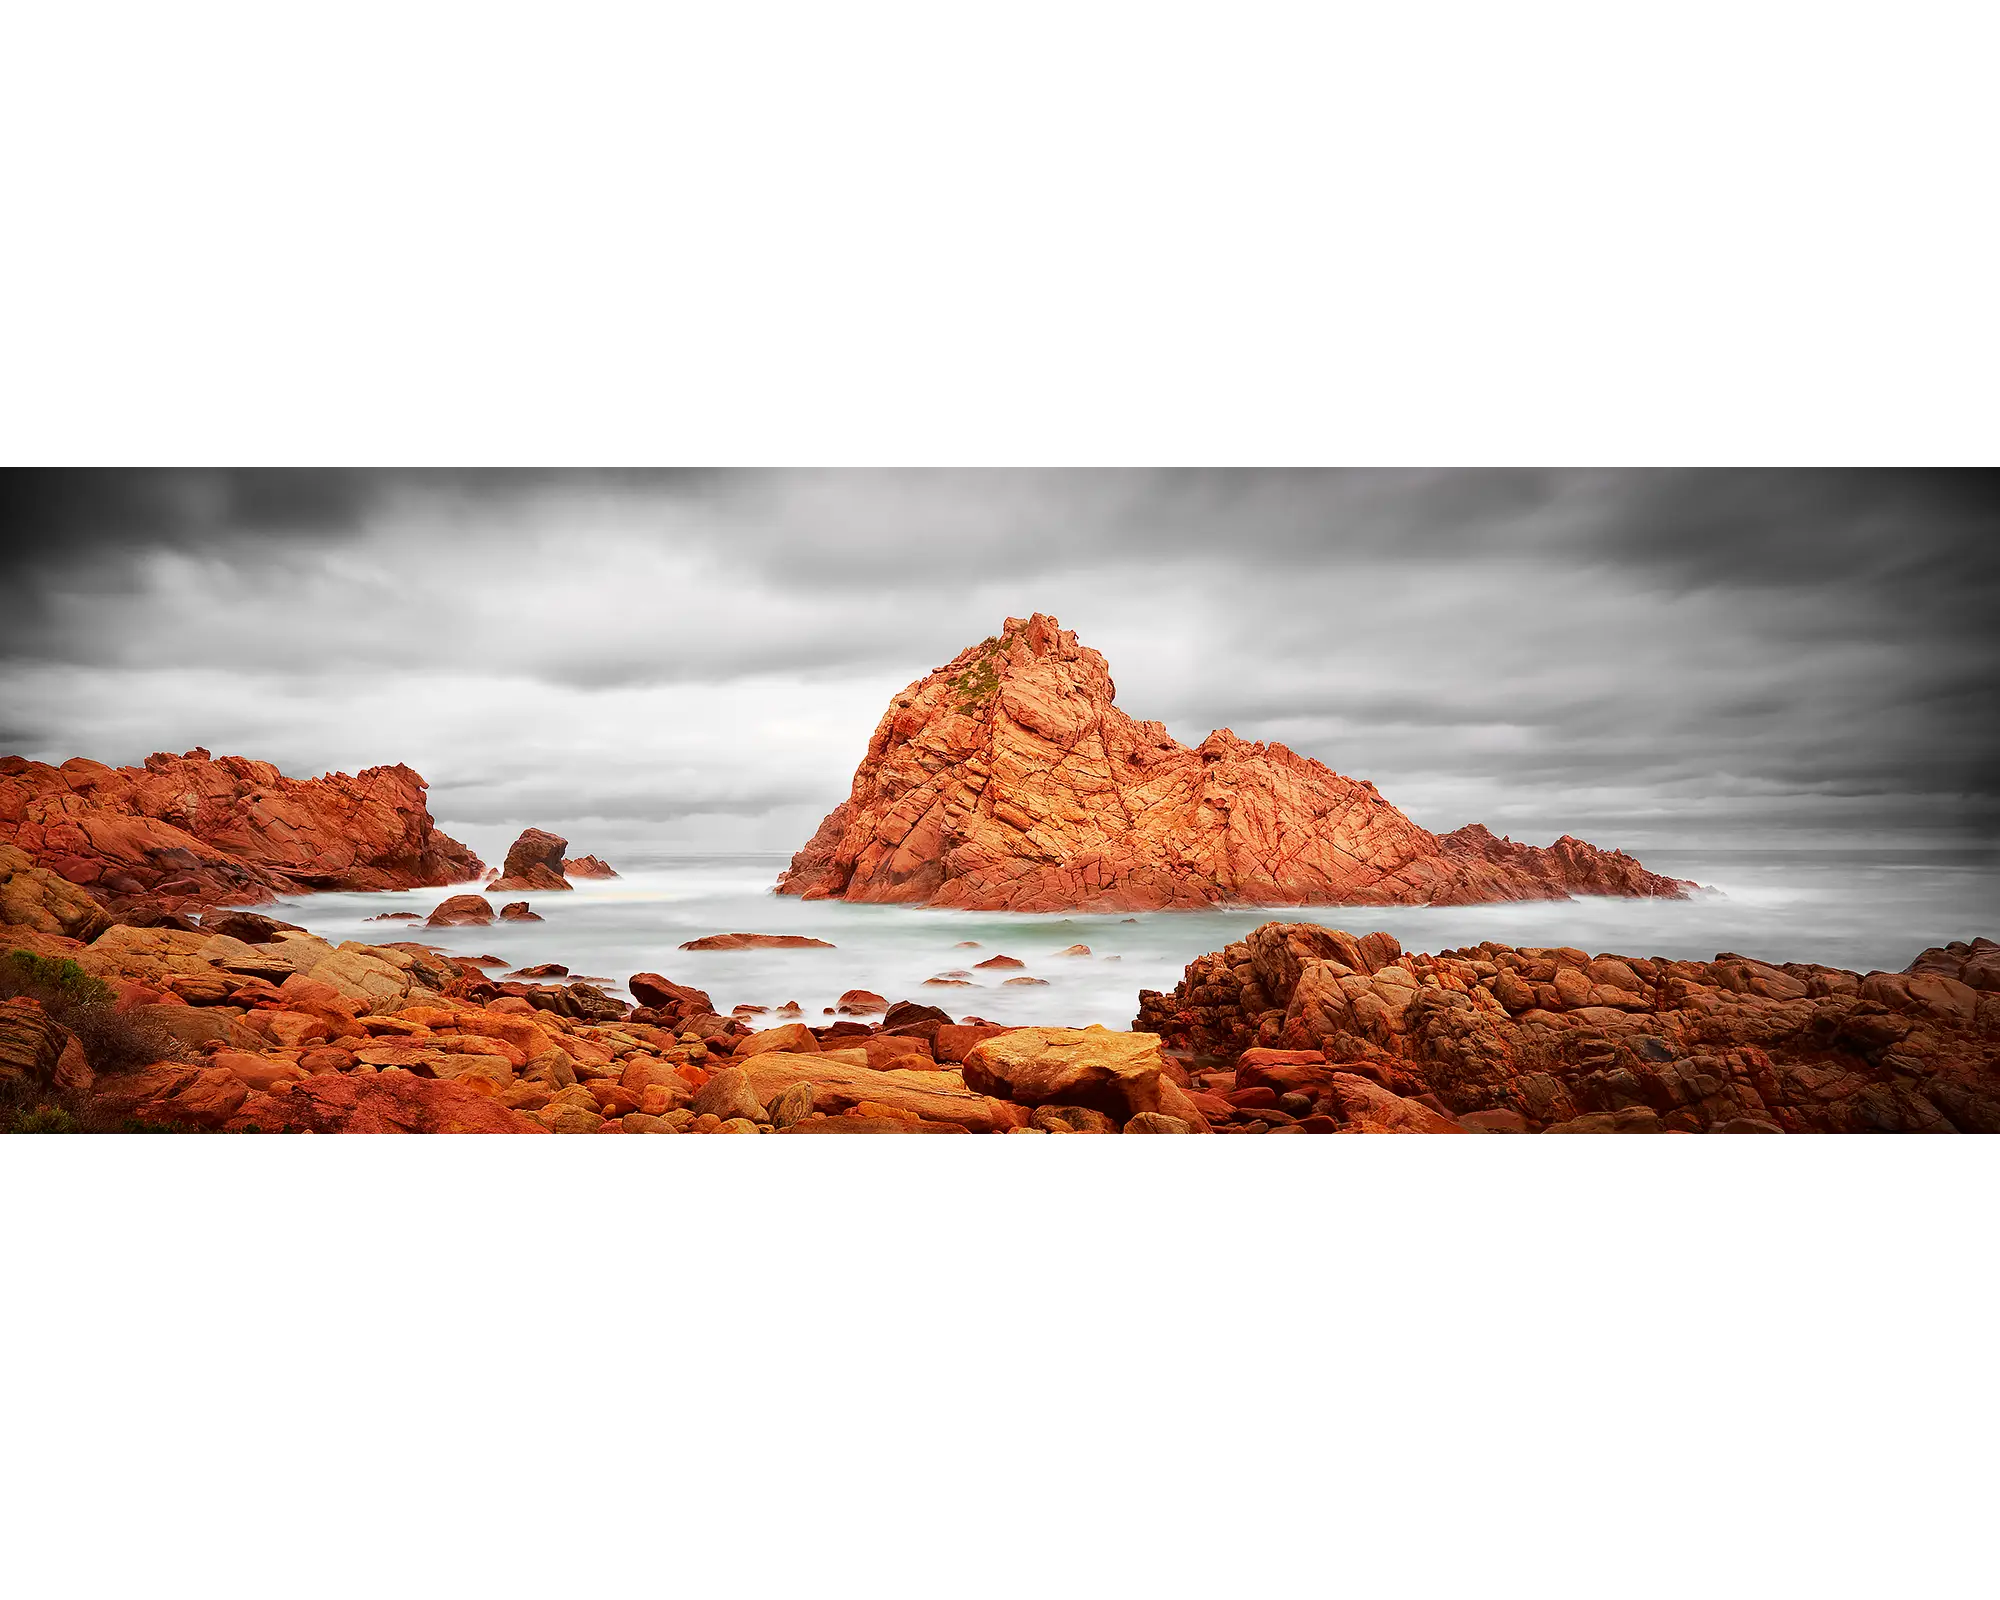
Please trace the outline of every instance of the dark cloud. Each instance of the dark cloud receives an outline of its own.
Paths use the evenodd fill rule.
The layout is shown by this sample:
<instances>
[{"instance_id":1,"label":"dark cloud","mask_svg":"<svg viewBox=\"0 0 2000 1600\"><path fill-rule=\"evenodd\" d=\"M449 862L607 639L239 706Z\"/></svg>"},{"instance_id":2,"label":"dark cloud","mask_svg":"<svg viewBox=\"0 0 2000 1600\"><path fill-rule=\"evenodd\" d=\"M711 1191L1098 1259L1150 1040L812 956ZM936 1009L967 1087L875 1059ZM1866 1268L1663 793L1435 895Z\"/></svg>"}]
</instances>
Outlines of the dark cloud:
<instances>
[{"instance_id":1,"label":"dark cloud","mask_svg":"<svg viewBox=\"0 0 2000 1600\"><path fill-rule=\"evenodd\" d=\"M1839 798L1903 795L1926 814L1989 829L2000 779L1992 704L2000 669L2000 498L1994 473L1536 471L1322 472L121 472L0 474L0 656L12 745L65 755L189 743L279 751L292 766L420 756L459 814L478 820L545 806L637 821L767 813L838 800L886 695L1017 614L1050 609L1109 656L1125 709L1195 741L1215 726L1283 742L1367 778L1433 826L1450 826L1520 801L1572 825L1715 797L1794 796L1803 814Z\"/></svg>"}]
</instances>

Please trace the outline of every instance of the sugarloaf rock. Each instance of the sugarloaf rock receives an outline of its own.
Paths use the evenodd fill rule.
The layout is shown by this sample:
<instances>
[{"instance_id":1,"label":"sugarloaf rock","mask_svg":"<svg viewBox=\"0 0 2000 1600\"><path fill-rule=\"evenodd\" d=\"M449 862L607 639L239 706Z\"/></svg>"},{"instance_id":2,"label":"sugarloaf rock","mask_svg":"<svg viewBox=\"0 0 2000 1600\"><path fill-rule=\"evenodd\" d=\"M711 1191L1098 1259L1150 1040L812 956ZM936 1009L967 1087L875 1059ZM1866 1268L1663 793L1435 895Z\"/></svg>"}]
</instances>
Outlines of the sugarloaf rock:
<instances>
[{"instance_id":1,"label":"sugarloaf rock","mask_svg":"<svg viewBox=\"0 0 2000 1600\"><path fill-rule=\"evenodd\" d=\"M778 892L811 898L1011 911L1135 911L1217 904L1446 904L1567 898L1572 893L1680 899L1696 886L1646 871L1636 860L1565 836L1547 849L1512 843L1475 824L1441 836L1418 826L1374 790L1280 744L1246 742L1224 728L1190 750L1156 721L1138 722L1117 708L1106 660L1045 614L1016 620L897 695L876 729L847 799L830 813L778 882Z\"/></svg>"},{"instance_id":2,"label":"sugarloaf rock","mask_svg":"<svg viewBox=\"0 0 2000 1600\"><path fill-rule=\"evenodd\" d=\"M478 878L482 864L468 848L437 829L427 809L425 780L405 765L381 766L305 780L286 778L271 763L195 750L182 755L154 754L140 767L115 768L81 757L53 766L16 757L0 758L0 843L11 843L39 866L82 888L114 912L267 901L277 894L316 890L372 891L437 886Z\"/></svg>"}]
</instances>

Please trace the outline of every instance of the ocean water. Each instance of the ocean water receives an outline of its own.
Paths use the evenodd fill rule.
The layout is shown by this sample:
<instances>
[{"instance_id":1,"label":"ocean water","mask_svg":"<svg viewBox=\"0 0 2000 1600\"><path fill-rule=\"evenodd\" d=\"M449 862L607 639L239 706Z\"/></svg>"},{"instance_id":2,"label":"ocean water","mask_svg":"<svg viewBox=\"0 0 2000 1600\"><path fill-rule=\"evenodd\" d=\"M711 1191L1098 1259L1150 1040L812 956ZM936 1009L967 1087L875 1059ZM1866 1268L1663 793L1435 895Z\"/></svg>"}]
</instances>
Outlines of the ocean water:
<instances>
[{"instance_id":1,"label":"ocean water","mask_svg":"<svg viewBox=\"0 0 2000 1600\"><path fill-rule=\"evenodd\" d=\"M785 855L616 855L619 879L578 882L573 892L495 896L497 902L527 898L546 921L454 930L366 920L391 909L427 913L450 889L288 898L272 912L333 940L420 940L461 956L495 955L516 966L555 961L620 993L629 974L649 970L707 990L719 1009L797 1001L816 1022L845 989L862 988L1004 1023L1130 1026L1140 988L1172 989L1189 961L1272 919L1317 922L1359 934L1384 928L1411 950L1434 951L1488 940L1527 946L1573 945L1589 951L1704 960L1728 950L1775 962L1810 961L1857 970L1900 969L1925 947L1982 935L2000 938L2000 851L1973 850L1647 852L1648 866L1716 889L1687 902L1602 899L1442 908L1258 908L1121 915L1025 916L802 901L770 893ZM681 942L723 932L802 934L832 942L832 949L682 952ZM1003 953L1028 963L1024 969L977 972L973 963ZM927 978L962 972L972 987L927 987ZM1047 980L1044 986L1005 986L1001 979L1025 975ZM1089 957L1056 954L1080 942Z\"/></svg>"}]
</instances>

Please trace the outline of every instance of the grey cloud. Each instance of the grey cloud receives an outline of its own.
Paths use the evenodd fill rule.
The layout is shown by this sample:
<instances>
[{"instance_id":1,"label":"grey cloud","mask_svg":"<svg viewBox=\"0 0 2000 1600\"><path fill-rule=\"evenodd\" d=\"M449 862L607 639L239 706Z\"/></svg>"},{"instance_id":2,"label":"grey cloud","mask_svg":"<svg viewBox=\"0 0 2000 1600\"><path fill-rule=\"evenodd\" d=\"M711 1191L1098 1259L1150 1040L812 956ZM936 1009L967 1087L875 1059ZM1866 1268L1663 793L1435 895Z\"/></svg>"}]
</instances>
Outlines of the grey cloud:
<instances>
[{"instance_id":1,"label":"grey cloud","mask_svg":"<svg viewBox=\"0 0 2000 1600\"><path fill-rule=\"evenodd\" d=\"M1986 827L1978 800L2000 792L1991 705L2000 667L2000 529L1992 474L1404 471L1060 473L224 473L0 475L0 665L13 746L77 753L153 744L146 708L213 748L281 745L291 761L402 759L404 750L373 748L388 711L460 814L496 815L525 771L558 771L534 800L644 821L683 819L714 803L742 816L838 799L887 694L996 628L1005 615L1052 609L1109 657L1125 708L1195 740L1216 726L1283 742L1402 796L1433 791L1469 820L1521 793L1556 814L1570 790L1643 816L1636 794L1908 795ZM753 707L777 732L728 737ZM627 781L629 764L650 769L660 803ZM571 749L566 730L581 718L601 745Z\"/></svg>"},{"instance_id":2,"label":"grey cloud","mask_svg":"<svg viewBox=\"0 0 2000 1600\"><path fill-rule=\"evenodd\" d=\"M455 782L431 787L431 810L466 822L488 824L539 818L667 823L703 816L757 817L818 798L809 790L788 788L705 793L666 786L655 792L616 792L593 786L584 792L563 783L503 784L491 787Z\"/></svg>"}]
</instances>

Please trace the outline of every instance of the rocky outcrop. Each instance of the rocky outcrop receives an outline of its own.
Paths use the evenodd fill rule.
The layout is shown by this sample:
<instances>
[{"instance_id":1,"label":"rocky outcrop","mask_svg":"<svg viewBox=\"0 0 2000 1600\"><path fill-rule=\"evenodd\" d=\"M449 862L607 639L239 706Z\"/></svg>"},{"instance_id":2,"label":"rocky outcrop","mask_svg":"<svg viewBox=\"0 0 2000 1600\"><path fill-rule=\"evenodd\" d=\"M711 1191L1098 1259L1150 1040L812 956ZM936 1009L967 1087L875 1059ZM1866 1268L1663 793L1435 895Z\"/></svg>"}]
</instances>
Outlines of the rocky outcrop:
<instances>
[{"instance_id":1,"label":"rocky outcrop","mask_svg":"<svg viewBox=\"0 0 2000 1600\"><path fill-rule=\"evenodd\" d=\"M487 891L568 890L572 887L563 875L566 840L540 829L530 827L520 835L508 851L500 876L486 884Z\"/></svg>"},{"instance_id":2,"label":"rocky outcrop","mask_svg":"<svg viewBox=\"0 0 2000 1600\"><path fill-rule=\"evenodd\" d=\"M1191 1098L1214 1118L1334 1131L1426 1131L1431 1114L1468 1131L2000 1132L2000 947L1986 939L1924 951L1904 973L1856 973L1802 963L1775 965L1728 952L1704 963L1487 944L1430 955L1404 953L1389 934L1354 935L1309 924L1268 922L1225 950L1196 959L1172 994L1141 992L1139 1023L1192 1062Z\"/></svg>"},{"instance_id":3,"label":"rocky outcrop","mask_svg":"<svg viewBox=\"0 0 2000 1600\"><path fill-rule=\"evenodd\" d=\"M55 767L11 756L0 760L0 843L12 843L36 865L83 889L114 914L269 901L274 895L313 890L381 890L443 885L478 878L482 864L465 846L438 831L427 809L425 780L400 764L303 780L288 779L269 763L237 757L213 758L200 748L181 756L154 754L142 767L114 768L78 757Z\"/></svg>"},{"instance_id":4,"label":"rocky outcrop","mask_svg":"<svg viewBox=\"0 0 2000 1600\"><path fill-rule=\"evenodd\" d=\"M35 999L19 997L0 1003L0 1083L15 1079L34 1089L86 1090L90 1087L94 1077L76 1037L52 1018Z\"/></svg>"},{"instance_id":5,"label":"rocky outcrop","mask_svg":"<svg viewBox=\"0 0 2000 1600\"><path fill-rule=\"evenodd\" d=\"M1189 750L1156 722L1137 722L1117 708L1105 658L1039 613L972 648L898 694L878 726L845 801L831 812L777 883L782 894L971 909L1131 911L1216 904L1443 904L1557 898L1576 893L1679 898L1695 886L1648 872L1631 858L1566 837L1546 849L1511 843L1476 825L1441 836L1419 827L1375 791L1279 744L1250 743L1223 729Z\"/></svg>"},{"instance_id":6,"label":"rocky outcrop","mask_svg":"<svg viewBox=\"0 0 2000 1600\"><path fill-rule=\"evenodd\" d=\"M618 873L607 863L593 856L585 856L580 858L567 858L561 863L560 872L566 878L585 878L606 879L618 877Z\"/></svg>"},{"instance_id":7,"label":"rocky outcrop","mask_svg":"<svg viewBox=\"0 0 2000 1600\"><path fill-rule=\"evenodd\" d=\"M87 891L52 872L34 866L28 854L13 845L0 845L0 924L87 942L112 925L113 919Z\"/></svg>"}]
</instances>

